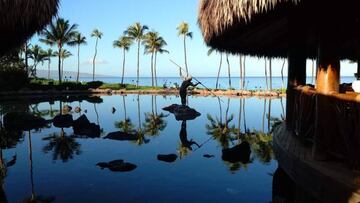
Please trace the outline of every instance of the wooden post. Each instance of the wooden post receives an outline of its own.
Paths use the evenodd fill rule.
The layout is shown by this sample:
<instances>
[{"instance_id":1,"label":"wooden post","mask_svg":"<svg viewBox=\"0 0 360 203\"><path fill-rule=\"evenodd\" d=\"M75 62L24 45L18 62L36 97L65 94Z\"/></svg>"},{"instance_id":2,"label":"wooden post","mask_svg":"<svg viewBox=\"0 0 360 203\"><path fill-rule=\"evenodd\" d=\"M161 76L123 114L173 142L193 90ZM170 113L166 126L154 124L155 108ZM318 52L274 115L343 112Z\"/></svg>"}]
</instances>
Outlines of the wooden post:
<instances>
[{"instance_id":1,"label":"wooden post","mask_svg":"<svg viewBox=\"0 0 360 203\"><path fill-rule=\"evenodd\" d=\"M295 105L294 96L294 87L301 85L305 85L306 81L306 41L305 37L306 33L305 26L299 11L295 11L289 15L289 38L288 61L288 76L287 91L286 114L286 123L287 129L292 130L294 126L294 111Z\"/></svg>"},{"instance_id":2,"label":"wooden post","mask_svg":"<svg viewBox=\"0 0 360 203\"><path fill-rule=\"evenodd\" d=\"M337 133L336 125L334 124L335 112L334 108L332 106L329 94L339 93L340 75L340 58L338 53L339 47L338 37L336 33L341 23L337 21L335 16L327 18L322 15L318 25L318 45L317 68L316 89L319 94L317 95L316 99L315 122L315 131L313 153L314 158L318 160L323 160L327 159L327 152L330 145Z\"/></svg>"}]
</instances>

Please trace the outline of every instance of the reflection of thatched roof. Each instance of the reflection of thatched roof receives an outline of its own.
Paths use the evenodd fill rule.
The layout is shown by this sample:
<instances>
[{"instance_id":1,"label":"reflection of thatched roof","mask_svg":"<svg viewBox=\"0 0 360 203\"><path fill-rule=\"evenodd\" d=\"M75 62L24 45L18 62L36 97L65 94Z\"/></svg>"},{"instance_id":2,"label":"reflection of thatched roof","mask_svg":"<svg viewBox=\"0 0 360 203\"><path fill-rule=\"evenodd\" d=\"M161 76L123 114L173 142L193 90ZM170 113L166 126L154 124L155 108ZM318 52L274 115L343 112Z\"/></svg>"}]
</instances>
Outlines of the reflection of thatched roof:
<instances>
[{"instance_id":1,"label":"reflection of thatched roof","mask_svg":"<svg viewBox=\"0 0 360 203\"><path fill-rule=\"evenodd\" d=\"M58 5L59 0L0 0L0 56L6 52L10 49L19 46L36 32L42 30L51 20L53 16L57 13Z\"/></svg>"},{"instance_id":2,"label":"reflection of thatched roof","mask_svg":"<svg viewBox=\"0 0 360 203\"><path fill-rule=\"evenodd\" d=\"M199 13L198 22L206 43L210 46L216 48L221 51L226 51L234 53L239 53L257 56L278 57L286 57L288 52L289 30L289 17L296 15L305 25L304 35L308 57L315 57L317 50L317 45L318 41L317 36L319 21L320 17L328 16L340 26L336 31L330 29L329 32L338 32L341 44L341 58L358 58L354 55L357 48L357 42L360 38L359 25L360 12L358 10L360 4L360 0L345 0L340 2L328 0L200 0Z\"/></svg>"}]
</instances>

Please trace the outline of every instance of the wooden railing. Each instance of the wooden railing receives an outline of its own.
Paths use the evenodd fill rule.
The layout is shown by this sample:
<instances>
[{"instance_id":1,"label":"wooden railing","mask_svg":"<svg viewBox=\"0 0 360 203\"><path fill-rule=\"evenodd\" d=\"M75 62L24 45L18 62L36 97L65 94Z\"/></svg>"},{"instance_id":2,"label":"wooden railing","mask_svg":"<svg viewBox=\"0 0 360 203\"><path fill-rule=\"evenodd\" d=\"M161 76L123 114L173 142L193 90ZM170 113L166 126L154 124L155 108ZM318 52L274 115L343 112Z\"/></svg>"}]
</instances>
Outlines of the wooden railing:
<instances>
[{"instance_id":1,"label":"wooden railing","mask_svg":"<svg viewBox=\"0 0 360 203\"><path fill-rule=\"evenodd\" d=\"M317 93L315 89L308 87L298 87L294 89L294 104L292 125L294 133L304 142L308 142L309 141L313 143L315 157L318 154L324 157L329 158L339 158L344 160L352 166L360 169L360 94L352 93L336 94L325 95Z\"/></svg>"}]
</instances>

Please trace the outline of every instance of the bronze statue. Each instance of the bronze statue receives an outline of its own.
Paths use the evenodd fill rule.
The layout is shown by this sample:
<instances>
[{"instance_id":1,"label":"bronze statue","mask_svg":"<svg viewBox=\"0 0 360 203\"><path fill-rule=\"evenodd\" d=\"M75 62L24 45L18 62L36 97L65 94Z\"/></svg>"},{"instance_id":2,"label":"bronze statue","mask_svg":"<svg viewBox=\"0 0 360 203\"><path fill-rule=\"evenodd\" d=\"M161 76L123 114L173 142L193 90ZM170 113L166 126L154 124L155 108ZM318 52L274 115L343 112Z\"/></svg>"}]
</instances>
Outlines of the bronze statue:
<instances>
[{"instance_id":1,"label":"bronze statue","mask_svg":"<svg viewBox=\"0 0 360 203\"><path fill-rule=\"evenodd\" d=\"M180 87L179 93L181 98L181 104L184 106L186 106L186 103L187 89L190 85L191 86L195 87L201 83L199 82L195 84L194 85L191 81L192 79L191 75L190 77L185 78Z\"/></svg>"}]
</instances>

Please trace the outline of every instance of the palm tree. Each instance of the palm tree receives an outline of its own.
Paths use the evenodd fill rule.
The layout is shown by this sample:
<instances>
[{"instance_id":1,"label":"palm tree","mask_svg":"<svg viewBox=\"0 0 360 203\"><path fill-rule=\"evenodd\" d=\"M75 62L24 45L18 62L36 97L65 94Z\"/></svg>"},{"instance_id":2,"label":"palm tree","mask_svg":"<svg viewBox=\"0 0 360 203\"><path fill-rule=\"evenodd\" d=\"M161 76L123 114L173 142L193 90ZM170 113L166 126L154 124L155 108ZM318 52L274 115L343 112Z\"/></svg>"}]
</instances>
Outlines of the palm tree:
<instances>
[{"instance_id":1,"label":"palm tree","mask_svg":"<svg viewBox=\"0 0 360 203\"><path fill-rule=\"evenodd\" d=\"M142 25L138 22L133 25L129 26L127 30L123 33L132 39L133 40L137 42L137 78L136 85L138 88L139 84L139 79L140 61L140 45L142 40L143 40L145 33L146 30L148 30L148 28L146 25Z\"/></svg>"},{"instance_id":2,"label":"palm tree","mask_svg":"<svg viewBox=\"0 0 360 203\"><path fill-rule=\"evenodd\" d=\"M270 57L269 62L269 83L270 91L272 91L272 60Z\"/></svg>"},{"instance_id":3,"label":"palm tree","mask_svg":"<svg viewBox=\"0 0 360 203\"><path fill-rule=\"evenodd\" d=\"M68 57L72 56L72 53L65 49L62 49L61 52L55 52L54 54L60 58L61 60L61 79L64 75L64 59L68 58Z\"/></svg>"},{"instance_id":4,"label":"palm tree","mask_svg":"<svg viewBox=\"0 0 360 203\"><path fill-rule=\"evenodd\" d=\"M266 90L268 90L268 82L267 69L267 60L268 59L264 58L265 64L265 72L266 86Z\"/></svg>"},{"instance_id":5,"label":"palm tree","mask_svg":"<svg viewBox=\"0 0 360 203\"><path fill-rule=\"evenodd\" d=\"M243 90L245 89L245 85L246 69L245 65L246 57L241 55L239 56L240 70L240 89Z\"/></svg>"},{"instance_id":6,"label":"palm tree","mask_svg":"<svg viewBox=\"0 0 360 203\"><path fill-rule=\"evenodd\" d=\"M43 63L47 58L47 54L39 45L35 45L31 47L29 51L29 59L30 57L33 61L33 65L31 69L31 73L35 78L36 76L36 72L37 66L39 63Z\"/></svg>"},{"instance_id":7,"label":"palm tree","mask_svg":"<svg viewBox=\"0 0 360 203\"><path fill-rule=\"evenodd\" d=\"M54 21L41 33L44 38L41 38L40 41L51 46L57 45L59 54L62 51L64 45L71 45L69 46L75 45L73 41L73 39L76 33L77 25L75 24L70 25L69 21L62 18L58 18ZM62 82L61 71L61 60L60 55L58 55L58 72L59 80L60 84Z\"/></svg>"},{"instance_id":8,"label":"palm tree","mask_svg":"<svg viewBox=\"0 0 360 203\"><path fill-rule=\"evenodd\" d=\"M151 54L151 69L152 83L152 87L154 87L154 70L153 65L155 49L156 40L158 37L158 33L156 32L150 31L152 32L149 32L145 35L144 36L143 44L145 47L145 54Z\"/></svg>"},{"instance_id":9,"label":"palm tree","mask_svg":"<svg viewBox=\"0 0 360 203\"><path fill-rule=\"evenodd\" d=\"M231 69L229 60L228 55L228 53L226 53L226 59L228 67L228 73L229 85L229 89L232 89L231 80L231 74L230 69Z\"/></svg>"},{"instance_id":10,"label":"palm tree","mask_svg":"<svg viewBox=\"0 0 360 203\"><path fill-rule=\"evenodd\" d=\"M281 70L282 85L282 89L284 90L285 89L284 78L284 70L286 59L284 59L283 62Z\"/></svg>"},{"instance_id":11,"label":"palm tree","mask_svg":"<svg viewBox=\"0 0 360 203\"><path fill-rule=\"evenodd\" d=\"M96 39L95 47L95 51L93 59L93 82L95 79L95 65L97 53L98 40L102 38L103 35L104 34L97 29L94 29L92 33L91 32L91 37L95 37Z\"/></svg>"},{"instance_id":12,"label":"palm tree","mask_svg":"<svg viewBox=\"0 0 360 203\"><path fill-rule=\"evenodd\" d=\"M126 51L128 51L133 42L132 39L126 36L121 36L117 41L116 39L113 43L113 47L116 48L124 49L123 50L123 56L122 73L121 84L124 84L124 80L125 64L125 55Z\"/></svg>"},{"instance_id":13,"label":"palm tree","mask_svg":"<svg viewBox=\"0 0 360 203\"><path fill-rule=\"evenodd\" d=\"M77 75L76 81L77 83L79 82L80 66L80 47L81 45L85 45L87 44L86 39L86 37L81 35L81 33L76 33L74 40L74 41L78 47L77 58L78 56L78 62L77 66L78 64Z\"/></svg>"},{"instance_id":14,"label":"palm tree","mask_svg":"<svg viewBox=\"0 0 360 203\"><path fill-rule=\"evenodd\" d=\"M48 79L50 79L50 70L51 58L56 56L54 52L50 47L46 52L46 58L48 62Z\"/></svg>"},{"instance_id":15,"label":"palm tree","mask_svg":"<svg viewBox=\"0 0 360 203\"><path fill-rule=\"evenodd\" d=\"M160 53L169 52L166 50L162 48L167 45L166 41L161 37L160 37L158 32L150 31L152 32L148 32L144 37L144 39L143 43L145 46L145 54L151 54L151 68L152 82L152 86L154 86L154 83L157 87L156 74L156 64L154 58L154 57L158 51Z\"/></svg>"},{"instance_id":16,"label":"palm tree","mask_svg":"<svg viewBox=\"0 0 360 203\"><path fill-rule=\"evenodd\" d=\"M157 41L156 39L155 48L155 52L154 67L153 66L154 70L155 84L155 86L159 86L157 84L157 70L156 66L157 62L157 53L161 53L159 54L165 53L169 53L169 51L163 48L167 45L167 44L165 40L161 37L158 37Z\"/></svg>"},{"instance_id":17,"label":"palm tree","mask_svg":"<svg viewBox=\"0 0 360 203\"><path fill-rule=\"evenodd\" d=\"M181 22L177 28L178 32L178 36L183 36L184 53L185 60L185 64L186 72L187 70L186 76L188 76L188 69L187 62L186 45L186 37L189 37L191 40L193 36L193 33L191 32L189 32L189 27L188 23L184 22ZM182 76L181 69L179 69L180 73L180 77Z\"/></svg>"},{"instance_id":18,"label":"palm tree","mask_svg":"<svg viewBox=\"0 0 360 203\"><path fill-rule=\"evenodd\" d=\"M220 53L220 59L218 71L217 76L215 89L217 90L218 88L219 82L219 78L221 70L222 64L222 53ZM209 56L216 50L213 48L209 48L208 52L207 53L208 57Z\"/></svg>"}]
</instances>

